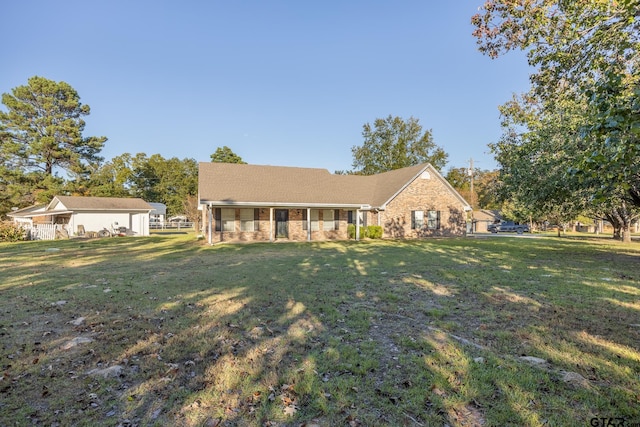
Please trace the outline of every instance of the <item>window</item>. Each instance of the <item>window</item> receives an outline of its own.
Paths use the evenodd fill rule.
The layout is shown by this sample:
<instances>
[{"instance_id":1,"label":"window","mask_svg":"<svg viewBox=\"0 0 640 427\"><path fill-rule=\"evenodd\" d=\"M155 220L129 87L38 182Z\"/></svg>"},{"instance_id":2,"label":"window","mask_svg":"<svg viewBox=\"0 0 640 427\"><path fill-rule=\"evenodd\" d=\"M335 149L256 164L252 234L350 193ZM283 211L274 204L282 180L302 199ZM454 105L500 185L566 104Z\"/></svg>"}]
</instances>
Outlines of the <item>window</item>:
<instances>
[{"instance_id":1,"label":"window","mask_svg":"<svg viewBox=\"0 0 640 427\"><path fill-rule=\"evenodd\" d=\"M357 219L356 212L358 211L349 210L351 211L347 211L348 215L347 223L356 225L356 217ZM364 211L360 211L359 214L359 223L361 227L366 225L366 216ZM340 212L337 209L336 212Z\"/></svg>"},{"instance_id":2,"label":"window","mask_svg":"<svg viewBox=\"0 0 640 427\"><path fill-rule=\"evenodd\" d=\"M235 232L235 209L230 209L226 208L221 210L222 231L231 232Z\"/></svg>"},{"instance_id":3,"label":"window","mask_svg":"<svg viewBox=\"0 0 640 427\"><path fill-rule=\"evenodd\" d=\"M430 229L440 229L440 211L439 211L432 210L427 212L427 228Z\"/></svg>"},{"instance_id":4,"label":"window","mask_svg":"<svg viewBox=\"0 0 640 427\"><path fill-rule=\"evenodd\" d=\"M326 231L334 230L335 226L334 221L334 212L335 211L326 209L324 210L323 211L323 230Z\"/></svg>"},{"instance_id":5,"label":"window","mask_svg":"<svg viewBox=\"0 0 640 427\"><path fill-rule=\"evenodd\" d=\"M215 222L215 231L217 232L221 231L221 208L215 208L214 214Z\"/></svg>"},{"instance_id":6,"label":"window","mask_svg":"<svg viewBox=\"0 0 640 427\"><path fill-rule=\"evenodd\" d=\"M313 209L312 209L310 213L311 218L311 231L319 231L319 210Z\"/></svg>"},{"instance_id":7,"label":"window","mask_svg":"<svg viewBox=\"0 0 640 427\"><path fill-rule=\"evenodd\" d=\"M254 209L240 209L240 231L254 231Z\"/></svg>"},{"instance_id":8,"label":"window","mask_svg":"<svg viewBox=\"0 0 640 427\"><path fill-rule=\"evenodd\" d=\"M411 211L411 229L419 229L423 228L424 224L424 212L422 211Z\"/></svg>"}]
</instances>

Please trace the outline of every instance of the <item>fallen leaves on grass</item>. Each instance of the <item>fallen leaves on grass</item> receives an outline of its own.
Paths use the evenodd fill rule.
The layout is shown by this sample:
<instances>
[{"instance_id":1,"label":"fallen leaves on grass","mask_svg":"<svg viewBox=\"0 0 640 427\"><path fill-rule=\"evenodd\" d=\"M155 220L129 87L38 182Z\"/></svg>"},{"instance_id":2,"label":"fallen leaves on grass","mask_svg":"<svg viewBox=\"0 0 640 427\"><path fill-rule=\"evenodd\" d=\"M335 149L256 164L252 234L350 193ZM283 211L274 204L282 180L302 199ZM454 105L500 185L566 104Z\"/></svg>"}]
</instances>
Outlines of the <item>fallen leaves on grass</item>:
<instances>
[{"instance_id":1,"label":"fallen leaves on grass","mask_svg":"<svg viewBox=\"0 0 640 427\"><path fill-rule=\"evenodd\" d=\"M362 422L358 419L352 415L351 414L347 416L345 420L350 427L358 427L362 425Z\"/></svg>"},{"instance_id":2,"label":"fallen leaves on grass","mask_svg":"<svg viewBox=\"0 0 640 427\"><path fill-rule=\"evenodd\" d=\"M81 344L84 344L93 342L93 340L89 338L83 337L75 337L69 341L64 345L62 347L63 350L68 350Z\"/></svg>"},{"instance_id":3,"label":"fallen leaves on grass","mask_svg":"<svg viewBox=\"0 0 640 427\"><path fill-rule=\"evenodd\" d=\"M285 415L289 416L293 416L297 413L298 409L295 405L289 405L284 408L284 411Z\"/></svg>"},{"instance_id":4,"label":"fallen leaves on grass","mask_svg":"<svg viewBox=\"0 0 640 427\"><path fill-rule=\"evenodd\" d=\"M282 402L284 406L284 414L288 416L293 416L297 413L298 409L297 402L297 397L293 385L283 384L280 388L280 393L279 397Z\"/></svg>"}]
</instances>

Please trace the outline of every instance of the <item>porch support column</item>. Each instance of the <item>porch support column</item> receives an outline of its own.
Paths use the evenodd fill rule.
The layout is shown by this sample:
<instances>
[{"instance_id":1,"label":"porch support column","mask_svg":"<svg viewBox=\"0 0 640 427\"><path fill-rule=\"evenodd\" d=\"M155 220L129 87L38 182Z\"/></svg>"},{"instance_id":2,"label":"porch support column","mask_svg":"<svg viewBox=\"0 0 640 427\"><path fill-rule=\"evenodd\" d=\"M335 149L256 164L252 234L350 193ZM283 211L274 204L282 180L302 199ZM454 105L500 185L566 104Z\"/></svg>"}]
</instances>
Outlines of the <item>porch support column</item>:
<instances>
[{"instance_id":1,"label":"porch support column","mask_svg":"<svg viewBox=\"0 0 640 427\"><path fill-rule=\"evenodd\" d=\"M273 209L271 206L269 216L270 229L269 234L269 238L270 242L273 242L274 240L273 220Z\"/></svg>"},{"instance_id":2,"label":"porch support column","mask_svg":"<svg viewBox=\"0 0 640 427\"><path fill-rule=\"evenodd\" d=\"M213 214L213 210L211 204L209 204L208 207L207 211L208 221L208 242L211 246L212 244L212 232Z\"/></svg>"},{"instance_id":3,"label":"porch support column","mask_svg":"<svg viewBox=\"0 0 640 427\"><path fill-rule=\"evenodd\" d=\"M310 212L311 214L311 208L307 208L307 241L311 241L311 217Z\"/></svg>"},{"instance_id":4,"label":"porch support column","mask_svg":"<svg viewBox=\"0 0 640 427\"><path fill-rule=\"evenodd\" d=\"M359 231L360 227L360 209L357 209L356 212L356 227L355 240L358 241L359 241L360 237Z\"/></svg>"}]
</instances>

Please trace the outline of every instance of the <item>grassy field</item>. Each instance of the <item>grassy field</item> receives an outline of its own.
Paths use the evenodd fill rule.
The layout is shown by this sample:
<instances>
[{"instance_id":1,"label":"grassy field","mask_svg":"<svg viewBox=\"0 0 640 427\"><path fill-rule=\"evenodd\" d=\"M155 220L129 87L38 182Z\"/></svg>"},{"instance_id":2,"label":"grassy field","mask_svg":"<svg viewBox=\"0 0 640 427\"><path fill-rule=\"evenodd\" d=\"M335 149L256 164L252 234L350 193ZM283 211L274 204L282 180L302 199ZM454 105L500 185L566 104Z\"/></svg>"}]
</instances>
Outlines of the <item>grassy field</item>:
<instances>
[{"instance_id":1,"label":"grassy field","mask_svg":"<svg viewBox=\"0 0 640 427\"><path fill-rule=\"evenodd\" d=\"M469 426L604 425L605 419L623 418L627 425L640 422L640 244L622 245L607 239L544 238L528 239L510 237L443 239L404 242L386 241L229 245L207 246L190 235L0 244L0 425L5 426L131 426L166 425L189 426Z\"/></svg>"}]
</instances>

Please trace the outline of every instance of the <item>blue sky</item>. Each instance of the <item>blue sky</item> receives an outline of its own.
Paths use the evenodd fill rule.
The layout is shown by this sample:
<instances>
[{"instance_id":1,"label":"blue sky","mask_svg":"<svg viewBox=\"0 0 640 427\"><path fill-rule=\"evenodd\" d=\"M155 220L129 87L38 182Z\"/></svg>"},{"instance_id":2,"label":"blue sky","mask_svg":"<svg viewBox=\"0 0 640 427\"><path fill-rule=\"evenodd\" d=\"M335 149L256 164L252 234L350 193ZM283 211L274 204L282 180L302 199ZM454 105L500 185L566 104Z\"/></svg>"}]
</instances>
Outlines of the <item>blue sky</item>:
<instances>
[{"instance_id":1,"label":"blue sky","mask_svg":"<svg viewBox=\"0 0 640 427\"><path fill-rule=\"evenodd\" d=\"M333 171L351 169L351 146L363 144L362 125L387 116L415 117L449 155L448 167L465 167L472 157L477 168L493 169L497 166L486 145L500 138L498 106L529 87L529 69L523 54L513 53L494 61L478 53L469 20L483 0L431 1L204 1L59 1L27 0L5 2L0 6L3 59L0 68L0 93L9 92L35 75L69 83L91 108L84 134L109 137L102 154L107 160L123 153L143 153L208 161L217 147L228 146L248 163L323 168Z\"/></svg>"}]
</instances>

